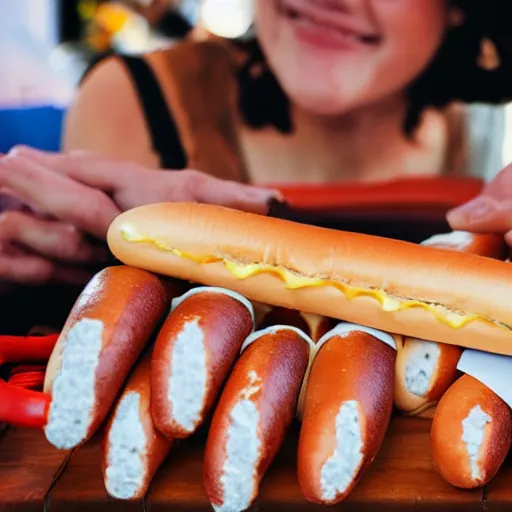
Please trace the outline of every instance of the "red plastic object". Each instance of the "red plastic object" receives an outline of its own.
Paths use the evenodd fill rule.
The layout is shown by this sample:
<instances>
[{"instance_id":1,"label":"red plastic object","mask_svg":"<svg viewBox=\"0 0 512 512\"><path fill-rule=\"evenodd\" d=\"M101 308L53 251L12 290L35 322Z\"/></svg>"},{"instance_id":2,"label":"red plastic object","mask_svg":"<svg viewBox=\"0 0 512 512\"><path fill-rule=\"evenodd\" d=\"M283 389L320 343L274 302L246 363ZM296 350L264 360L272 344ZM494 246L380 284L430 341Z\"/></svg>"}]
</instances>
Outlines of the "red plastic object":
<instances>
[{"instance_id":1,"label":"red plastic object","mask_svg":"<svg viewBox=\"0 0 512 512\"><path fill-rule=\"evenodd\" d=\"M52 334L45 336L0 336L0 364L21 362L38 361L47 361L49 358L58 339L59 334Z\"/></svg>"},{"instance_id":2,"label":"red plastic object","mask_svg":"<svg viewBox=\"0 0 512 512\"><path fill-rule=\"evenodd\" d=\"M0 423L4 422L11 425L25 427L42 428L46 425L51 398L49 394L31 390L9 384L0 379Z\"/></svg>"}]
</instances>

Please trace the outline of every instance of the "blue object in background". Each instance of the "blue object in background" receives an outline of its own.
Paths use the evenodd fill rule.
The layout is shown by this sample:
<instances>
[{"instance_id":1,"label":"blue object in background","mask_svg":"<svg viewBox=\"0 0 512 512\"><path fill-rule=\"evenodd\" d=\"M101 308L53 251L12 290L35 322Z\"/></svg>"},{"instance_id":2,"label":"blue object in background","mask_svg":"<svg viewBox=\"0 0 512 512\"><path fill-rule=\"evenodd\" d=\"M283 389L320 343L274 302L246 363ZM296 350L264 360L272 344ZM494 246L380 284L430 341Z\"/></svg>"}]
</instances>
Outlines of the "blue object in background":
<instances>
[{"instance_id":1,"label":"blue object in background","mask_svg":"<svg viewBox=\"0 0 512 512\"><path fill-rule=\"evenodd\" d=\"M32 106L26 107L0 108L0 153L7 153L13 146L21 144L48 151L58 151L60 147L60 142L63 120L65 113L65 109L54 106Z\"/></svg>"}]
</instances>

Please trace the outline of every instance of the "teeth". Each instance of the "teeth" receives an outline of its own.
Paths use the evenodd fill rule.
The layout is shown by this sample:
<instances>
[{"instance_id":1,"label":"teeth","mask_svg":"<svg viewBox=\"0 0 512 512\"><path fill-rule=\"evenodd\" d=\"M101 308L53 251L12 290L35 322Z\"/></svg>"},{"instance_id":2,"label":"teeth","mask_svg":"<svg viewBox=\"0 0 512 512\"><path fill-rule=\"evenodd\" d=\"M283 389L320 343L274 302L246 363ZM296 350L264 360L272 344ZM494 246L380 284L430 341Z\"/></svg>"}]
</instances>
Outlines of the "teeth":
<instances>
[{"instance_id":1,"label":"teeth","mask_svg":"<svg viewBox=\"0 0 512 512\"><path fill-rule=\"evenodd\" d=\"M290 9L287 13L288 17L295 23L302 26L306 26L310 27L314 26L318 26L320 25L311 18L302 15L296 11ZM334 32L338 37L341 36L348 41L353 42L361 42L362 40L356 35L352 33L344 31L335 27L325 25L321 28L327 32Z\"/></svg>"},{"instance_id":2,"label":"teeth","mask_svg":"<svg viewBox=\"0 0 512 512\"><path fill-rule=\"evenodd\" d=\"M331 32L335 33L338 37L342 37L346 40L350 42L358 42L360 41L359 37L352 33L348 33L336 28L329 26L323 26L322 29L326 32ZM294 23L303 26L308 27L317 26L319 25L309 18L307 18L302 16L298 16L293 19Z\"/></svg>"}]
</instances>

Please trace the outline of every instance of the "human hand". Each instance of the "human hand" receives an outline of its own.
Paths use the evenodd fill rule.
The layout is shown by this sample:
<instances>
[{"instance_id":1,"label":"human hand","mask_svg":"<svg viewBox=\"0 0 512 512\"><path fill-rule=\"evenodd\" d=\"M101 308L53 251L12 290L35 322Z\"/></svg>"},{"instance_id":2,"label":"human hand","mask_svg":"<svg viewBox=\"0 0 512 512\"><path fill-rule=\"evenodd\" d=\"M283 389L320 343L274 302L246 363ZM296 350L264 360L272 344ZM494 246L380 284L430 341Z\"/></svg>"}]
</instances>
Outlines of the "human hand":
<instances>
[{"instance_id":1,"label":"human hand","mask_svg":"<svg viewBox=\"0 0 512 512\"><path fill-rule=\"evenodd\" d=\"M465 204L448 212L447 219L452 229L481 233L494 233L503 234L508 245L512 247L512 164L505 167L494 179L484 186L483 190L477 197Z\"/></svg>"},{"instance_id":2,"label":"human hand","mask_svg":"<svg viewBox=\"0 0 512 512\"><path fill-rule=\"evenodd\" d=\"M83 152L74 152L66 154L44 152L25 147L17 147L5 158L17 172L8 174L0 172L0 185L9 186L19 195L43 210L62 218L62 214L56 213L54 195L68 194L66 201L76 205L74 209L79 218L72 223L88 232L104 237L110 223L115 215L111 207L106 204L105 197L123 211L142 205L163 202L198 202L216 204L255 213L268 213L270 199L280 196L278 192L267 189L219 179L194 170L171 171L167 170L152 170L133 163L107 159ZM99 219L85 221L89 212L79 210L77 201L84 203L79 196L87 194L86 187L96 194L96 204L105 211L105 216ZM43 198L43 189L53 196ZM73 212L66 211L68 217Z\"/></svg>"},{"instance_id":3,"label":"human hand","mask_svg":"<svg viewBox=\"0 0 512 512\"><path fill-rule=\"evenodd\" d=\"M95 262L105 257L105 251L90 243L87 234L103 242L110 223L122 211L146 204L159 202L186 201L207 202L259 213L267 213L269 200L277 195L274 191L221 180L193 170L175 172L160 170L150 170L134 164L110 160L82 153L56 154L19 147L0 159L0 187L8 188L22 204L26 205L28 212L0 212L0 279L11 276L12 280L24 282L45 282L49 280L85 280L84 272L69 266Z\"/></svg>"},{"instance_id":4,"label":"human hand","mask_svg":"<svg viewBox=\"0 0 512 512\"><path fill-rule=\"evenodd\" d=\"M108 261L108 252L105 248L97 246L86 239L85 235L72 225L62 222L39 218L29 213L13 210L0 213L0 286L1 291L5 291L7 283L30 284L44 284L50 282L85 285L92 275L94 266L100 266ZM85 266L90 266L92 270L86 271Z\"/></svg>"},{"instance_id":5,"label":"human hand","mask_svg":"<svg viewBox=\"0 0 512 512\"><path fill-rule=\"evenodd\" d=\"M12 284L41 284L52 282L85 285L94 272L94 266L100 266L106 262L109 254L107 250L91 242L87 237L71 224L52 219L50 215L33 210L30 206L11 190L5 187L0 187L0 293L8 292ZM5 166L4 156L0 156L0 170ZM84 270L83 266L90 266L91 270Z\"/></svg>"}]
</instances>

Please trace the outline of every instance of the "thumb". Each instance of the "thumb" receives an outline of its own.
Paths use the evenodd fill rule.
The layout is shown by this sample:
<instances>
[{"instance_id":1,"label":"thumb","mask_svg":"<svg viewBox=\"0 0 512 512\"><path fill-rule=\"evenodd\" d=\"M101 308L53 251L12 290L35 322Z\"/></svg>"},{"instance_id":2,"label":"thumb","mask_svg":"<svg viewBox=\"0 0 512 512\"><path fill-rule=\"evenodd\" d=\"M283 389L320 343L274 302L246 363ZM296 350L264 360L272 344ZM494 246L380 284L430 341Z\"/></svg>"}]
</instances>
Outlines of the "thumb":
<instances>
[{"instance_id":1,"label":"thumb","mask_svg":"<svg viewBox=\"0 0 512 512\"><path fill-rule=\"evenodd\" d=\"M497 201L491 197L482 195L459 207L448 212L447 216L447 220L453 230L457 230L477 232L496 233L504 234L512 229L512 201Z\"/></svg>"},{"instance_id":2,"label":"thumb","mask_svg":"<svg viewBox=\"0 0 512 512\"><path fill-rule=\"evenodd\" d=\"M279 191L257 186L247 185L232 181L227 181L205 176L205 179L198 180L197 186L195 190L195 200L199 202L215 204L252 213L267 214L270 206L272 199L283 200Z\"/></svg>"}]
</instances>

